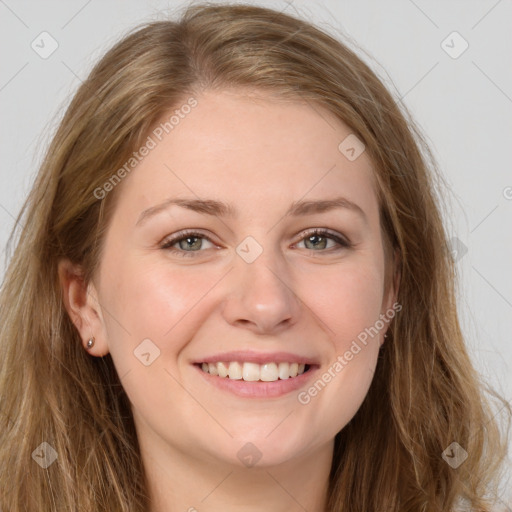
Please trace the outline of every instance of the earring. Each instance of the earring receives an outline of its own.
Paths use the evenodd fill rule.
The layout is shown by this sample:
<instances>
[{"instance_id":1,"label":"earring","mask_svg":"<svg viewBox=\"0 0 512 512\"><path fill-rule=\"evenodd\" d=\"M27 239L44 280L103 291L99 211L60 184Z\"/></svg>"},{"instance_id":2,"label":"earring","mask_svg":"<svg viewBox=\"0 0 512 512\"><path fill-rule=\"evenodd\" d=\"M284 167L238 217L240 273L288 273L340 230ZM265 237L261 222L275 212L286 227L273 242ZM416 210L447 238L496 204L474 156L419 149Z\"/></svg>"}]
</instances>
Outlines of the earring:
<instances>
[{"instance_id":1,"label":"earring","mask_svg":"<svg viewBox=\"0 0 512 512\"><path fill-rule=\"evenodd\" d=\"M384 338L387 338L389 336L386 334L384 334Z\"/></svg>"},{"instance_id":2,"label":"earring","mask_svg":"<svg viewBox=\"0 0 512 512\"><path fill-rule=\"evenodd\" d=\"M91 349L93 347L95 340L95 338L93 337L89 339L87 343L87 349Z\"/></svg>"}]
</instances>

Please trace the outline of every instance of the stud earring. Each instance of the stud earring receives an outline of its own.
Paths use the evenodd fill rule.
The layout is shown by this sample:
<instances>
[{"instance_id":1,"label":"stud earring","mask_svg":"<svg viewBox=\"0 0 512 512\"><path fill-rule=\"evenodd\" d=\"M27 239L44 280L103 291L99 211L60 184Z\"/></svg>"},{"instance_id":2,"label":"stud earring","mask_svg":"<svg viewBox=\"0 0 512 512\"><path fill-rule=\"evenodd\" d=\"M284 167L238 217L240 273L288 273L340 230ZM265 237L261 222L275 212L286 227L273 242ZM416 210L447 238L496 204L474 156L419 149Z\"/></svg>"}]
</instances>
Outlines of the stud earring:
<instances>
[{"instance_id":1,"label":"stud earring","mask_svg":"<svg viewBox=\"0 0 512 512\"><path fill-rule=\"evenodd\" d=\"M93 347L95 340L95 338L93 337L89 339L87 343L87 349L91 349Z\"/></svg>"}]
</instances>

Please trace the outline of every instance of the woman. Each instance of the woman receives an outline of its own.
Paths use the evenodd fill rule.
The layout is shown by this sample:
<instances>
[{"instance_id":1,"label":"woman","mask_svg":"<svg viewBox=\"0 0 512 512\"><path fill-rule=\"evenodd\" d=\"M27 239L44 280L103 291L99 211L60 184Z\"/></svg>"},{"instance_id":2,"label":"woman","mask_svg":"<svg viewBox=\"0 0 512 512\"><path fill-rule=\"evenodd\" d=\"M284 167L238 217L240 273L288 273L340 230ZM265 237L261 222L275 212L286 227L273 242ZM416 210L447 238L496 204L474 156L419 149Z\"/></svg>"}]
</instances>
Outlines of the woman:
<instances>
[{"instance_id":1,"label":"woman","mask_svg":"<svg viewBox=\"0 0 512 512\"><path fill-rule=\"evenodd\" d=\"M374 74L352 51L306 22L259 6L191 6L179 22L155 22L138 29L109 51L78 90L56 134L20 218L23 226L2 290L0 505L11 512L50 510L124 511L211 510L410 511L491 510L493 483L504 454L503 439L461 336L454 296L454 270L433 186L436 176L420 150L429 153L415 127Z\"/></svg>"}]
</instances>

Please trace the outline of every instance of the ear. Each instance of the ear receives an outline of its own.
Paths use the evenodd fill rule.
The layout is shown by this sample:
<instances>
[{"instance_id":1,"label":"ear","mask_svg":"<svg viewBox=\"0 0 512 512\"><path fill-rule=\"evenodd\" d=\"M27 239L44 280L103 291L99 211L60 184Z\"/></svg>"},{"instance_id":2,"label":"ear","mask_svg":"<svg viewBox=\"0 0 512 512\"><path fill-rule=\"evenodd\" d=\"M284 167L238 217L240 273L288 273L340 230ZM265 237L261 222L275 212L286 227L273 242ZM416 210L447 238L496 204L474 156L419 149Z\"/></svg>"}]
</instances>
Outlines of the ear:
<instances>
[{"instance_id":1,"label":"ear","mask_svg":"<svg viewBox=\"0 0 512 512\"><path fill-rule=\"evenodd\" d=\"M72 264L67 258L59 262L58 267L58 272L64 305L71 320L77 329L81 337L83 346L92 355L99 357L106 355L109 351L105 327L101 307L98 300L98 293L93 283L84 283L83 272L80 266ZM95 342L92 348L88 349L87 344L88 340L94 336Z\"/></svg>"},{"instance_id":2,"label":"ear","mask_svg":"<svg viewBox=\"0 0 512 512\"><path fill-rule=\"evenodd\" d=\"M400 285L401 277L401 253L399 248L397 247L394 251L393 272L392 285L391 298L392 302L390 307L397 302Z\"/></svg>"},{"instance_id":3,"label":"ear","mask_svg":"<svg viewBox=\"0 0 512 512\"><path fill-rule=\"evenodd\" d=\"M394 306L397 302L401 278L401 254L399 248L395 248L393 255L393 261L392 274L388 289L383 301L383 309L382 313L392 310L400 311L402 307L396 308ZM388 326L385 327L380 344L382 345L385 341L384 334L388 330Z\"/></svg>"}]
</instances>

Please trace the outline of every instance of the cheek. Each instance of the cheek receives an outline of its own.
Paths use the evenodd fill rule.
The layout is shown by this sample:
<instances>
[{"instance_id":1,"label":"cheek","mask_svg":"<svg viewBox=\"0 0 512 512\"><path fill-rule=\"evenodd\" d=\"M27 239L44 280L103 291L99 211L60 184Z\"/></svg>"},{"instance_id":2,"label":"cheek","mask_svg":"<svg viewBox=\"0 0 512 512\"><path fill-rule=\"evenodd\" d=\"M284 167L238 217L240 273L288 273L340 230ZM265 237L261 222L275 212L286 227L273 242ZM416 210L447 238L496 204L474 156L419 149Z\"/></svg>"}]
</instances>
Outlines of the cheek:
<instances>
[{"instance_id":1,"label":"cheek","mask_svg":"<svg viewBox=\"0 0 512 512\"><path fill-rule=\"evenodd\" d=\"M122 318L128 331L147 336L151 335L159 337L172 326L174 319L182 315L192 299L194 294L191 288L195 285L178 272L173 274L164 271L154 264L139 265L135 263L131 265L126 265L125 269L118 268L111 273L108 285L105 286L105 290L113 290L106 299L120 319Z\"/></svg>"},{"instance_id":2,"label":"cheek","mask_svg":"<svg viewBox=\"0 0 512 512\"><path fill-rule=\"evenodd\" d=\"M104 294L102 300L108 313L104 316L108 331L109 349L117 362L133 356L133 352L143 340L150 339L157 345L161 353L162 359L170 359L178 354L188 340L187 334L181 332L184 326L200 325L200 304L202 300L215 285L221 276L218 272L200 272L193 266L177 268L171 271L166 261L142 261L134 257L121 260L106 262L104 275L109 277L103 283Z\"/></svg>"},{"instance_id":3,"label":"cheek","mask_svg":"<svg viewBox=\"0 0 512 512\"><path fill-rule=\"evenodd\" d=\"M181 410L191 409L190 414L197 414L193 401L183 397L183 392L178 382L181 378L177 361L181 352L185 348L206 314L202 300L221 277L214 272L207 275L190 267L169 271L169 265L161 262L136 261L134 257L132 260L116 261L111 265L105 265L105 270L104 293L102 299L104 318L107 327L109 350L124 388L133 406L145 417L152 417L155 411L172 410L179 400Z\"/></svg>"},{"instance_id":4,"label":"cheek","mask_svg":"<svg viewBox=\"0 0 512 512\"><path fill-rule=\"evenodd\" d=\"M344 428L352 419L360 408L367 394L374 376L375 368L377 363L378 351L369 347L362 347L360 352L354 353L349 351L342 355L338 356L336 361L307 389L299 397L300 402L305 408L310 407L319 413L313 416L321 418L316 426L319 431L324 431L323 436L327 439L331 438ZM347 359L348 353L352 354L351 359Z\"/></svg>"},{"instance_id":5,"label":"cheek","mask_svg":"<svg viewBox=\"0 0 512 512\"><path fill-rule=\"evenodd\" d=\"M361 332L374 325L379 318L382 306L383 284L383 272L378 261L371 261L364 265L355 261L350 264L340 266L329 273L325 273L316 286L305 295L309 298L308 305L323 322L328 332L332 337L337 353L345 351L351 340L356 339Z\"/></svg>"},{"instance_id":6,"label":"cheek","mask_svg":"<svg viewBox=\"0 0 512 512\"><path fill-rule=\"evenodd\" d=\"M380 260L368 258L366 264L362 264L362 258L335 270L312 295L310 304L316 314L329 328L330 339L332 344L329 360L310 388L299 395L299 403L318 411L321 419L316 427L325 429L325 436L335 435L353 418L366 396L374 375L379 351L379 331L375 328L381 313L384 278Z\"/></svg>"}]
</instances>

